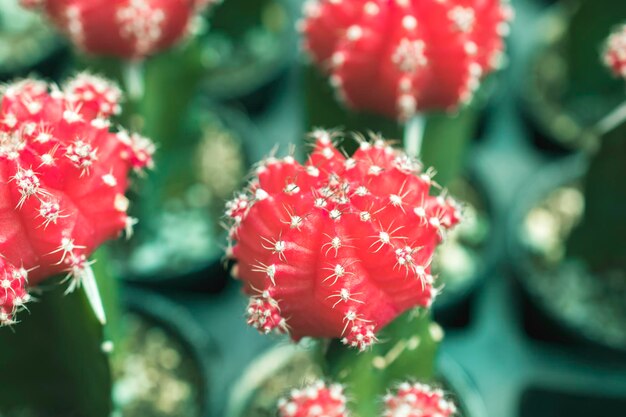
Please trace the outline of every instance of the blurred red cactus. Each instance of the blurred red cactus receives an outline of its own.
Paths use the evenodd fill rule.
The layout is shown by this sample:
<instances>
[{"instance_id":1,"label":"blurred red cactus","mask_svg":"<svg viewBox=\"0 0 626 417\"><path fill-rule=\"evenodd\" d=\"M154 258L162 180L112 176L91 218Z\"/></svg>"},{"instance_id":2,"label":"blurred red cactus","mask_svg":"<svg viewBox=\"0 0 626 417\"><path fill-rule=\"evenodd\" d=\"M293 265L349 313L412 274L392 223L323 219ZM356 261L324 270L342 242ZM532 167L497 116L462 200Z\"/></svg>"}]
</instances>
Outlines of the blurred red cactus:
<instances>
[{"instance_id":1,"label":"blurred red cactus","mask_svg":"<svg viewBox=\"0 0 626 417\"><path fill-rule=\"evenodd\" d=\"M316 64L329 73L331 85L335 88L339 99L350 107L405 120L418 111L439 110L451 110L471 99L482 78L498 66L503 50L502 37L508 33L508 22L513 16L512 9L498 0L308 0L304 6L305 18L299 25L305 36L305 48L311 55Z\"/></svg>"},{"instance_id":2,"label":"blurred red cactus","mask_svg":"<svg viewBox=\"0 0 626 417\"><path fill-rule=\"evenodd\" d=\"M65 32L75 45L89 53L99 55L109 55L127 58L139 59L171 46L187 34L193 18L197 11L208 5L217 2L213 0L21 0L25 7L40 7L60 29Z\"/></svg>"},{"instance_id":3,"label":"blurred red cactus","mask_svg":"<svg viewBox=\"0 0 626 417\"><path fill-rule=\"evenodd\" d=\"M604 51L604 62L616 76L626 80L626 24L620 26L610 34L607 40Z\"/></svg>"}]
</instances>

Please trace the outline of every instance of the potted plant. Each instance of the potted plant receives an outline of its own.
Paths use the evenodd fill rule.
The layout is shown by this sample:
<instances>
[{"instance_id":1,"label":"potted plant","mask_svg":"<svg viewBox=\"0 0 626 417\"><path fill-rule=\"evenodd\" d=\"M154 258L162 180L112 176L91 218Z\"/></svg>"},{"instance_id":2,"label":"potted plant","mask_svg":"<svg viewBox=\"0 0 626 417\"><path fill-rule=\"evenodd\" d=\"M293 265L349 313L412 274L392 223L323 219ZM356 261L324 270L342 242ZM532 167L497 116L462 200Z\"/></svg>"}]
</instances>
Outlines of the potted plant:
<instances>
[{"instance_id":1,"label":"potted plant","mask_svg":"<svg viewBox=\"0 0 626 417\"><path fill-rule=\"evenodd\" d=\"M587 157L580 155L546 168L520 196L515 212L511 219L510 248L519 277L539 306L564 327L580 337L619 350L626 349L626 333L622 324L626 314L625 292L626 283L623 246L619 241L625 223L621 219L621 208L626 200L623 188L616 179L620 177L623 165L621 158L626 147L626 112L624 104L599 121L590 131L589 136L597 138ZM619 27L609 38L605 47L605 62L623 82L625 73L623 55L626 36L623 28Z\"/></svg>"},{"instance_id":2,"label":"potted plant","mask_svg":"<svg viewBox=\"0 0 626 417\"><path fill-rule=\"evenodd\" d=\"M489 94L489 88L479 90L480 82L503 62L503 38L508 32L513 13L507 2L489 1L471 7L457 2L424 3L412 0L399 4L384 2L339 2L312 1L305 4L304 18L299 27L304 35L304 48L322 75L309 66L305 70L307 128L338 125L342 128L378 132L387 137L402 139L409 155L419 157L425 167L438 167L427 172L439 186L464 199L468 221L451 233L441 248L435 267L441 284L447 287L437 308L450 312L475 289L494 264L493 241L490 237L491 203L473 170L470 157L482 110Z\"/></svg>"},{"instance_id":3,"label":"potted plant","mask_svg":"<svg viewBox=\"0 0 626 417\"><path fill-rule=\"evenodd\" d=\"M235 389L229 416L270 415L277 407L272 396L289 388L293 381L308 375L319 376L343 384L353 399L352 411L361 416L378 415L378 399L396 384L413 378L431 382L435 375L434 360L437 344L443 336L441 328L430 320L428 309L438 292L431 274L431 265L435 249L445 235L459 220L458 206L447 196L430 196L432 184L417 162L376 135L369 140L356 134L359 149L351 156L344 156L335 146L342 136L339 132L316 131L311 134L315 144L306 164L301 166L291 154L281 158L271 156L259 164L248 186L227 205L231 243L227 252L236 262L231 272L235 278L240 279L249 298L246 322L263 333L287 333L295 341L313 339L308 350L283 348L250 368L251 386L243 390ZM255 396L256 390L270 389L269 396ZM415 389L426 389L429 398L436 394L418 384ZM262 414L247 414L252 408ZM321 391L329 387L316 385ZM445 406L448 413L454 408Z\"/></svg>"},{"instance_id":4,"label":"potted plant","mask_svg":"<svg viewBox=\"0 0 626 417\"><path fill-rule=\"evenodd\" d=\"M536 31L540 36L533 62L528 73L528 79L523 94L524 105L523 109L528 118L534 141L542 148L559 152L570 152L593 147L597 138L592 127L623 102L623 84L620 80L606 76L606 70L596 63L602 54L602 44L607 35L607 30L621 23L626 12L626 4L604 0L599 2L583 0L559 2L545 12Z\"/></svg>"}]
</instances>

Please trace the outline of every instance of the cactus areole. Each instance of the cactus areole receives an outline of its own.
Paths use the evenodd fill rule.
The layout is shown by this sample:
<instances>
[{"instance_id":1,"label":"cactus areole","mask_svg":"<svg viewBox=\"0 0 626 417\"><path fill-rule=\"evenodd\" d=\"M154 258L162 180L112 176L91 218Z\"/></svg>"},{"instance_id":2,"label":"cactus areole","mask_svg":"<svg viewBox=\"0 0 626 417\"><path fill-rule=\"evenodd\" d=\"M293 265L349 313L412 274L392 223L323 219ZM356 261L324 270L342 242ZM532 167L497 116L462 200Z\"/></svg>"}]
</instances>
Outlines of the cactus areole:
<instances>
[{"instance_id":1,"label":"cactus areole","mask_svg":"<svg viewBox=\"0 0 626 417\"><path fill-rule=\"evenodd\" d=\"M304 48L312 57L315 63L330 75L330 83L335 89L339 100L349 107L384 115L405 121L417 112L435 110L454 110L461 104L469 102L484 76L500 65L503 49L503 36L509 32L508 21L514 16L510 6L501 4L501 0L308 0L304 7L305 17L298 28L305 34Z\"/></svg>"},{"instance_id":2,"label":"cactus areole","mask_svg":"<svg viewBox=\"0 0 626 417\"><path fill-rule=\"evenodd\" d=\"M71 40L79 48L89 53L99 55L110 55L125 58L139 59L171 46L188 33L196 12L216 1L208 0L22 0L22 4L27 7L37 7L43 10L50 18Z\"/></svg>"},{"instance_id":3,"label":"cactus areole","mask_svg":"<svg viewBox=\"0 0 626 417\"><path fill-rule=\"evenodd\" d=\"M621 25L612 32L608 38L605 45L603 58L606 65L608 66L615 76L622 78L626 81L626 24Z\"/></svg>"},{"instance_id":4,"label":"cactus areole","mask_svg":"<svg viewBox=\"0 0 626 417\"><path fill-rule=\"evenodd\" d=\"M363 350L376 340L376 332L404 311L417 306L429 307L437 291L430 267L434 251L446 230L458 222L460 214L454 202L444 194L431 196L432 171L423 172L419 163L375 136L370 142L360 138L360 147L352 157L345 157L333 144L335 134L317 130L312 135L315 139L315 147L306 164L301 166L291 155L281 159L269 158L259 164L254 178L246 189L227 205L227 215L230 219L230 236L233 241L232 255L237 262L232 274L242 280L249 296L248 323L262 332L288 332L295 341L305 336L340 338L345 344Z\"/></svg>"},{"instance_id":5,"label":"cactus areole","mask_svg":"<svg viewBox=\"0 0 626 417\"><path fill-rule=\"evenodd\" d=\"M116 237L124 230L130 231L135 221L127 215L128 201L124 195L128 185L128 174L131 169L140 170L152 164L153 143L140 136L122 131L114 133L109 130L109 116L119 110L120 91L105 80L83 73L69 82L63 89L35 80L28 79L3 86L0 95L0 283L0 314L9 314L11 303L18 306L24 299L21 289L28 279L28 285L36 285L51 275L63 273L71 278L70 289L79 284L89 265L88 257L105 240Z\"/></svg>"}]
</instances>

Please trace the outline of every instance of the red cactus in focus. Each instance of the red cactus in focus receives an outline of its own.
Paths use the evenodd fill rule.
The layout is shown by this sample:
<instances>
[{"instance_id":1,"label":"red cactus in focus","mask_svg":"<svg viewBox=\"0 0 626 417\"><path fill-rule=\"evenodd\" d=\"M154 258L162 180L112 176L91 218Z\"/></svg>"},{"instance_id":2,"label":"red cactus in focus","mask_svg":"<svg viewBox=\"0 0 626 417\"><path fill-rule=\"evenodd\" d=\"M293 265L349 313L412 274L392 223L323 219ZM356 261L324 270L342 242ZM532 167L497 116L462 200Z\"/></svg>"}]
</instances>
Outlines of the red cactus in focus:
<instances>
[{"instance_id":1,"label":"red cactus in focus","mask_svg":"<svg viewBox=\"0 0 626 417\"><path fill-rule=\"evenodd\" d=\"M623 24L616 29L608 38L604 50L604 61L605 63L617 77L620 77L626 80L626 24Z\"/></svg>"},{"instance_id":2,"label":"red cactus in focus","mask_svg":"<svg viewBox=\"0 0 626 417\"><path fill-rule=\"evenodd\" d=\"M15 314L24 307L25 303L29 301L30 297L26 290L28 272L22 267L18 268L11 264L4 258L0 257L0 326L9 325L15 323Z\"/></svg>"},{"instance_id":3,"label":"red cactus in focus","mask_svg":"<svg viewBox=\"0 0 626 417\"><path fill-rule=\"evenodd\" d=\"M216 0L35 0L22 0L22 4L27 7L40 7L61 30L66 33L75 45L89 53L99 55L109 55L127 58L139 59L171 46L188 33L190 24L196 13L205 6L216 2Z\"/></svg>"},{"instance_id":4,"label":"red cactus in focus","mask_svg":"<svg viewBox=\"0 0 626 417\"><path fill-rule=\"evenodd\" d=\"M238 266L232 272L245 283L245 290L251 297L248 312L248 323L265 333L272 331L288 332L295 341L304 336L342 338L344 343L362 350L375 341L375 333L405 310L418 306L429 306L437 292L430 271L433 254L445 231L457 223L460 216L456 205L446 196L431 196L431 171L422 172L420 165L378 137L371 142L360 139L360 148L350 159L341 154L332 143L334 134L317 130L313 135L316 140L315 149L304 167L289 156L282 159L268 158L259 165L250 186L227 205L227 216L231 219L230 236L237 244L231 249Z\"/></svg>"},{"instance_id":5,"label":"red cactus in focus","mask_svg":"<svg viewBox=\"0 0 626 417\"><path fill-rule=\"evenodd\" d=\"M305 18L299 25L305 36L305 47L317 65L327 72L340 100L350 107L406 120L418 111L437 110L453 110L460 104L468 102L479 85L481 78L498 66L503 50L502 37L508 33L508 20L512 19L513 9L497 0L310 0L304 6Z\"/></svg>"},{"instance_id":6,"label":"red cactus in focus","mask_svg":"<svg viewBox=\"0 0 626 417\"><path fill-rule=\"evenodd\" d=\"M455 404L444 397L443 391L436 389L424 384L414 383L415 384L403 383L397 388L396 392L387 395L384 400L385 404L385 410L382 417L449 417L455 414L456 410Z\"/></svg>"},{"instance_id":7,"label":"red cactus in focus","mask_svg":"<svg viewBox=\"0 0 626 417\"><path fill-rule=\"evenodd\" d=\"M347 417L346 404L346 398L343 392L343 387L338 384L334 384L328 387L323 381L318 381L303 389L299 390L292 390L289 396L279 400L278 405L279 417Z\"/></svg>"},{"instance_id":8,"label":"red cactus in focus","mask_svg":"<svg viewBox=\"0 0 626 417\"><path fill-rule=\"evenodd\" d=\"M94 85L89 77L79 76L77 80L69 81L67 92L37 80L23 80L3 87L0 105L0 252L4 260L0 267L0 274L11 274L16 265L29 272L29 285L36 285L44 279L58 273L66 273L71 280L70 289L74 288L88 272L88 257L103 241L117 236L135 223L126 213L128 201L124 195L128 185L129 169L139 170L151 164L152 144L141 136L110 132L108 117L118 106L112 87L99 79Z\"/></svg>"}]
</instances>

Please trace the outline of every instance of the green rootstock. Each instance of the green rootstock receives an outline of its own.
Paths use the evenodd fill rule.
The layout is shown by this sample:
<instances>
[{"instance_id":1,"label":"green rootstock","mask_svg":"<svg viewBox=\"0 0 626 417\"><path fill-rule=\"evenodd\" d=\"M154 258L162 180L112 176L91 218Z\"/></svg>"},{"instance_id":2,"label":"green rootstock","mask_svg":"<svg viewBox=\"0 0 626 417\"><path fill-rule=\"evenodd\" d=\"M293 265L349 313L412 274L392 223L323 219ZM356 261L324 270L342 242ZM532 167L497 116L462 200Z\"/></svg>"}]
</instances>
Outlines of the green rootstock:
<instances>
[{"instance_id":1,"label":"green rootstock","mask_svg":"<svg viewBox=\"0 0 626 417\"><path fill-rule=\"evenodd\" d=\"M571 235L567 243L568 254L585 261L592 271L598 272L619 271L626 271L626 246L623 241L626 234L626 187L624 183L626 176L626 123L600 139L600 146L596 153L592 156L587 173L583 181L585 207L583 219Z\"/></svg>"},{"instance_id":2,"label":"green rootstock","mask_svg":"<svg viewBox=\"0 0 626 417\"><path fill-rule=\"evenodd\" d=\"M111 398L111 377L108 354L102 352L102 343L110 338L110 333L115 331L111 324L107 325L106 332L96 318L82 288L64 296L66 285L60 283L63 277L54 277L41 284L41 293L32 293L36 300L27 305L30 312L22 311L18 316L19 323L10 328L0 328L0 365L5 379L0 390L0 414L5 415L19 414L20 410L27 410L28 415L88 417L109 417L112 409ZM113 307L116 302L114 280L106 274L106 257L101 249L94 257L100 261L93 265L109 323L118 322L117 309Z\"/></svg>"},{"instance_id":3,"label":"green rootstock","mask_svg":"<svg viewBox=\"0 0 626 417\"><path fill-rule=\"evenodd\" d=\"M0 412L10 415L17 410L27 409L43 415L70 415L80 417L105 417L111 413L111 382L108 358L102 351L103 329L94 315L82 289L66 296L62 286L56 284L53 289L38 296L39 301L29 303L30 314L24 312L17 318L21 321L13 329L5 328L0 329L0 368L5 376L5 382L0 393Z\"/></svg>"},{"instance_id":4,"label":"green rootstock","mask_svg":"<svg viewBox=\"0 0 626 417\"><path fill-rule=\"evenodd\" d=\"M380 417L381 411L382 397L397 384L408 380L427 382L434 378L434 362L438 344L441 334L441 329L431 321L429 312L423 311L419 312L411 311L400 316L385 328L378 333L379 342L363 352L345 346L338 340L333 340L323 353L321 360L325 376L330 380L345 384L350 401L350 408L354 417Z\"/></svg>"}]
</instances>

